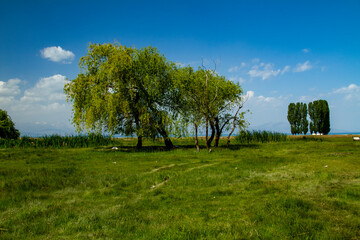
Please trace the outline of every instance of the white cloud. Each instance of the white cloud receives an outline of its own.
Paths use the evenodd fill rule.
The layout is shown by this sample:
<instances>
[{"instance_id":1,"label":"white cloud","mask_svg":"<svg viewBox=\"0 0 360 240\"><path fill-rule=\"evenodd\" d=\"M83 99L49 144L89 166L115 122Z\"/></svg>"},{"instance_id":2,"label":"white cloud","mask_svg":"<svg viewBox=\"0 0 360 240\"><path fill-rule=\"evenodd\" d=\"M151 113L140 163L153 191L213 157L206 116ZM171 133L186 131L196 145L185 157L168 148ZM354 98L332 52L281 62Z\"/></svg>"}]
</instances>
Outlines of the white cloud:
<instances>
[{"instance_id":1,"label":"white cloud","mask_svg":"<svg viewBox=\"0 0 360 240\"><path fill-rule=\"evenodd\" d=\"M301 50L303 51L302 52L306 53L310 52L310 49L306 48Z\"/></svg>"},{"instance_id":2,"label":"white cloud","mask_svg":"<svg viewBox=\"0 0 360 240\"><path fill-rule=\"evenodd\" d=\"M64 95L63 90L64 84L67 82L66 77L59 74L49 77L40 79L33 88L32 88L25 90L24 95L21 99L21 101L30 103L33 102L38 102L45 101L47 102L52 101L65 100L65 93Z\"/></svg>"},{"instance_id":3,"label":"white cloud","mask_svg":"<svg viewBox=\"0 0 360 240\"><path fill-rule=\"evenodd\" d=\"M350 84L349 86L340 88L334 91L333 93L338 94L345 94L344 99L348 101L359 102L360 102L360 86L359 86L355 84Z\"/></svg>"},{"instance_id":4,"label":"white cloud","mask_svg":"<svg viewBox=\"0 0 360 240\"><path fill-rule=\"evenodd\" d=\"M41 50L41 56L44 58L54 62L69 63L70 63L74 60L75 54L70 51L62 49L59 45L58 47L52 46L54 47L48 47Z\"/></svg>"},{"instance_id":5,"label":"white cloud","mask_svg":"<svg viewBox=\"0 0 360 240\"><path fill-rule=\"evenodd\" d=\"M310 63L310 61L307 61L303 63L298 63L296 67L292 70L295 72L302 72L310 70L313 66Z\"/></svg>"},{"instance_id":6,"label":"white cloud","mask_svg":"<svg viewBox=\"0 0 360 240\"><path fill-rule=\"evenodd\" d=\"M349 93L360 92L360 86L358 86L355 84L350 84L349 86L345 87L343 87L334 91L334 93Z\"/></svg>"},{"instance_id":7,"label":"white cloud","mask_svg":"<svg viewBox=\"0 0 360 240\"><path fill-rule=\"evenodd\" d=\"M0 97L12 97L20 94L20 90L19 85L21 82L21 80L16 78L17 79L10 79L6 82L0 81Z\"/></svg>"},{"instance_id":8,"label":"white cloud","mask_svg":"<svg viewBox=\"0 0 360 240\"><path fill-rule=\"evenodd\" d=\"M274 70L274 65L270 63L266 64L264 63L259 64L261 65L254 65L248 73L251 77L261 77L263 81L273 76L277 76L281 71L280 69Z\"/></svg>"},{"instance_id":9,"label":"white cloud","mask_svg":"<svg viewBox=\"0 0 360 240\"><path fill-rule=\"evenodd\" d=\"M0 107L2 108L9 105L10 104L14 101L15 97L21 93L19 86L19 85L22 81L19 79L10 79L6 82L0 81Z\"/></svg>"},{"instance_id":10,"label":"white cloud","mask_svg":"<svg viewBox=\"0 0 360 240\"><path fill-rule=\"evenodd\" d=\"M273 97L268 97L260 96L256 98L258 99L256 100L266 102L268 102L266 103L274 101L276 99Z\"/></svg>"},{"instance_id":11,"label":"white cloud","mask_svg":"<svg viewBox=\"0 0 360 240\"><path fill-rule=\"evenodd\" d=\"M245 95L244 94L243 99L246 99L246 101L254 97L255 94L254 91L247 91Z\"/></svg>"},{"instance_id":12,"label":"white cloud","mask_svg":"<svg viewBox=\"0 0 360 240\"><path fill-rule=\"evenodd\" d=\"M287 72L290 71L290 67L288 64L287 67L286 65L282 71L281 70L281 75L283 75Z\"/></svg>"},{"instance_id":13,"label":"white cloud","mask_svg":"<svg viewBox=\"0 0 360 240\"><path fill-rule=\"evenodd\" d=\"M22 134L42 135L46 134L63 133L73 133L74 129L71 125L71 105L66 102L66 97L63 91L64 84L67 82L66 77L58 74L46 78L42 78L33 86L27 89L23 92L20 91L19 85L22 81L18 79L11 79L6 82L0 82L0 108L5 109L9 114ZM39 123L47 123L45 124L39 125Z\"/></svg>"}]
</instances>

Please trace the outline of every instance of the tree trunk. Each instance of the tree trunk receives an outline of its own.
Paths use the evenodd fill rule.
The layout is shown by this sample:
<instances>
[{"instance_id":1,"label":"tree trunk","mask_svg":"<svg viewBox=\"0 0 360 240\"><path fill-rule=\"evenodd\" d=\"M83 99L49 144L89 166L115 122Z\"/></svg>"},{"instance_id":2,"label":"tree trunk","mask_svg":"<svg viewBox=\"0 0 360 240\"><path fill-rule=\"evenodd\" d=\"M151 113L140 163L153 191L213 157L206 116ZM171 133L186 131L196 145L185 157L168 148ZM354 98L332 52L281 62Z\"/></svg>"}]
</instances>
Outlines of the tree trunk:
<instances>
[{"instance_id":1,"label":"tree trunk","mask_svg":"<svg viewBox=\"0 0 360 240\"><path fill-rule=\"evenodd\" d=\"M214 138L215 134L215 128L213 123L210 123L211 130L211 134L210 138L206 141L207 150L208 149L211 147L211 144Z\"/></svg>"},{"instance_id":2,"label":"tree trunk","mask_svg":"<svg viewBox=\"0 0 360 240\"><path fill-rule=\"evenodd\" d=\"M138 140L136 148L139 149L143 148L142 147L142 136L140 135L138 135Z\"/></svg>"},{"instance_id":3,"label":"tree trunk","mask_svg":"<svg viewBox=\"0 0 360 240\"><path fill-rule=\"evenodd\" d=\"M173 149L174 147L174 146L171 140L168 136L166 130L162 127L164 126L160 126L158 130L159 134L164 138L164 142L167 149Z\"/></svg>"},{"instance_id":4,"label":"tree trunk","mask_svg":"<svg viewBox=\"0 0 360 240\"><path fill-rule=\"evenodd\" d=\"M236 119L237 118L234 118L233 127L227 139L227 147L229 147L230 143L230 138L236 127L236 121L235 123Z\"/></svg>"},{"instance_id":5,"label":"tree trunk","mask_svg":"<svg viewBox=\"0 0 360 240\"><path fill-rule=\"evenodd\" d=\"M167 149L174 149L174 146L170 138L168 137L165 138L164 136L164 139L165 145Z\"/></svg>"},{"instance_id":6,"label":"tree trunk","mask_svg":"<svg viewBox=\"0 0 360 240\"><path fill-rule=\"evenodd\" d=\"M206 143L206 147L209 148L208 143L208 118L206 118L206 127L205 125L206 130L206 134L205 139Z\"/></svg>"},{"instance_id":7,"label":"tree trunk","mask_svg":"<svg viewBox=\"0 0 360 240\"><path fill-rule=\"evenodd\" d=\"M240 104L234 116L233 121L233 127L227 139L227 147L229 147L230 143L230 138L236 127L236 118L239 111L241 109L243 105L241 104Z\"/></svg>"},{"instance_id":8,"label":"tree trunk","mask_svg":"<svg viewBox=\"0 0 360 240\"><path fill-rule=\"evenodd\" d=\"M137 131L138 140L136 148L139 149L141 149L143 144L142 143L142 134L140 134L138 133L140 130L141 129L139 117L138 113L137 112L133 115L135 116L136 132Z\"/></svg>"},{"instance_id":9,"label":"tree trunk","mask_svg":"<svg viewBox=\"0 0 360 240\"><path fill-rule=\"evenodd\" d=\"M216 134L214 143L214 147L218 147L220 138L221 137L221 133L219 124L219 120L216 116L215 121L215 126Z\"/></svg>"},{"instance_id":10,"label":"tree trunk","mask_svg":"<svg viewBox=\"0 0 360 240\"><path fill-rule=\"evenodd\" d=\"M200 149L198 141L198 127L196 123L195 126L195 143L197 151L198 152L200 152Z\"/></svg>"}]
</instances>

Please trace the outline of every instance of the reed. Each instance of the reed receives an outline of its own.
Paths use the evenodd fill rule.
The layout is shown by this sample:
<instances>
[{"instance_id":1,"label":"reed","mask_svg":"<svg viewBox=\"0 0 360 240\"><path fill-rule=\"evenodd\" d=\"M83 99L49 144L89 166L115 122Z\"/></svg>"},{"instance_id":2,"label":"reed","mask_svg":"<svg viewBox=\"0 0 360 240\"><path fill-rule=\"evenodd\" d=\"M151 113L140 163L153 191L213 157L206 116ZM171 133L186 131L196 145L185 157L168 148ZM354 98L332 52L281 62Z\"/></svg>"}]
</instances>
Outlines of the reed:
<instances>
[{"instance_id":1,"label":"reed","mask_svg":"<svg viewBox=\"0 0 360 240\"><path fill-rule=\"evenodd\" d=\"M39 147L62 148L64 147L69 148L78 148L89 147L104 146L109 145L114 142L109 136L105 136L96 134L91 134L87 135L68 136L52 135L48 135L38 138L33 138L26 136L15 140L13 139L0 139L0 148L35 148Z\"/></svg>"}]
</instances>

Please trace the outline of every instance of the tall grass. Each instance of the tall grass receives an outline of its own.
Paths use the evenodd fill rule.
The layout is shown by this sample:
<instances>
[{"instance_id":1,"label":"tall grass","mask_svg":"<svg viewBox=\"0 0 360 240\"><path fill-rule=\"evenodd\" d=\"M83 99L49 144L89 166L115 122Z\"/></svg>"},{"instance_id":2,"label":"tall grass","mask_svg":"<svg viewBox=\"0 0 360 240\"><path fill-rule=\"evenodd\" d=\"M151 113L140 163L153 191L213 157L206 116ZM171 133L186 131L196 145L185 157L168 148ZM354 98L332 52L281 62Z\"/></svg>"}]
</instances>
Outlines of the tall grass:
<instances>
[{"instance_id":1,"label":"tall grass","mask_svg":"<svg viewBox=\"0 0 360 240\"><path fill-rule=\"evenodd\" d=\"M0 139L0 148L12 148L17 147L21 148L38 147L49 147L58 148L65 147L70 148L89 147L104 146L113 143L113 140L109 136L105 136L96 134L90 134L86 136L77 135L79 136L66 136L54 135L46 136L38 138L32 138L25 136L16 140L12 139Z\"/></svg>"},{"instance_id":2,"label":"tall grass","mask_svg":"<svg viewBox=\"0 0 360 240\"><path fill-rule=\"evenodd\" d=\"M253 131L244 130L239 132L241 133L236 137L236 141L240 143L257 143L262 142L260 143L271 142L275 142L286 141L287 139L287 135L283 133L274 132L266 131L257 131L253 130Z\"/></svg>"}]
</instances>

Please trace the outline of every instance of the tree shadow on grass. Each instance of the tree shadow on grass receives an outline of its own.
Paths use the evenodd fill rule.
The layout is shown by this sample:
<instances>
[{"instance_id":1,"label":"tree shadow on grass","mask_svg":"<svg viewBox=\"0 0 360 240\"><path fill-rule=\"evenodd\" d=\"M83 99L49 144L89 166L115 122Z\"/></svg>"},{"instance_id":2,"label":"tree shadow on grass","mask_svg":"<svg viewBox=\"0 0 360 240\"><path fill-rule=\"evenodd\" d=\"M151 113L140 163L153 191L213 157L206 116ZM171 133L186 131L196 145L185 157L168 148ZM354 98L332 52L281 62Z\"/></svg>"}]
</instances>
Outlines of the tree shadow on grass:
<instances>
[{"instance_id":1,"label":"tree shadow on grass","mask_svg":"<svg viewBox=\"0 0 360 240\"><path fill-rule=\"evenodd\" d=\"M228 149L230 150L234 150L249 149L258 149L260 148L260 144L233 144L228 147L223 147Z\"/></svg>"},{"instance_id":2,"label":"tree shadow on grass","mask_svg":"<svg viewBox=\"0 0 360 240\"><path fill-rule=\"evenodd\" d=\"M129 152L133 153L137 152L141 153L146 152L156 152L171 151L179 149L192 149L196 150L196 149L195 145L189 144L186 144L182 145L177 145L172 149L168 149L164 146L144 146L140 149L135 146L117 146L99 147L95 149L100 150L104 150L108 152L116 152L114 151L123 152ZM224 149L234 150L249 149L259 149L261 145L257 144L231 144L229 147L225 146L220 146L216 148L215 147L211 147L212 151L216 151L217 149L226 150ZM205 146L200 146L201 151L205 151L207 150Z\"/></svg>"}]
</instances>

